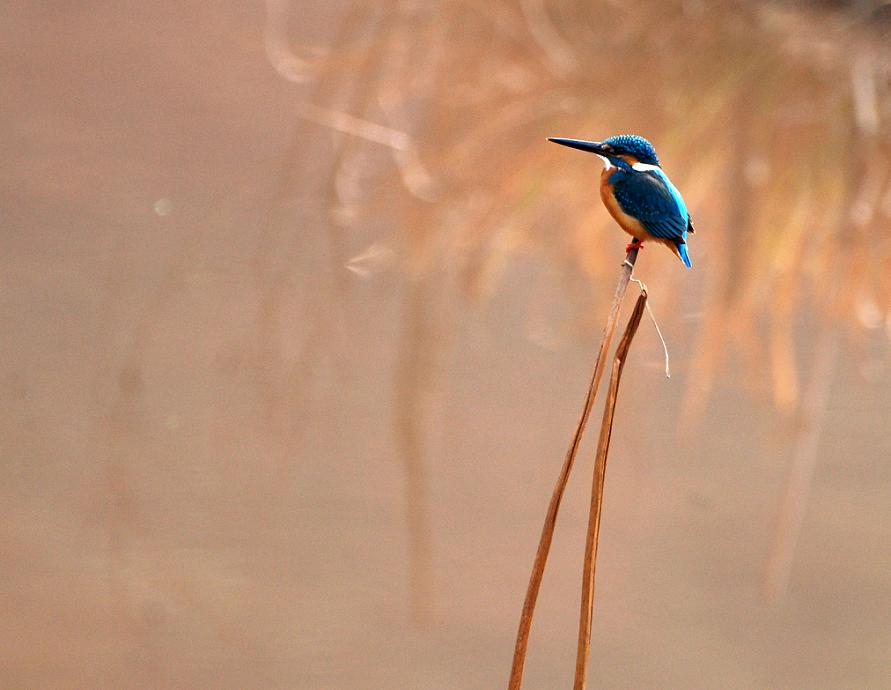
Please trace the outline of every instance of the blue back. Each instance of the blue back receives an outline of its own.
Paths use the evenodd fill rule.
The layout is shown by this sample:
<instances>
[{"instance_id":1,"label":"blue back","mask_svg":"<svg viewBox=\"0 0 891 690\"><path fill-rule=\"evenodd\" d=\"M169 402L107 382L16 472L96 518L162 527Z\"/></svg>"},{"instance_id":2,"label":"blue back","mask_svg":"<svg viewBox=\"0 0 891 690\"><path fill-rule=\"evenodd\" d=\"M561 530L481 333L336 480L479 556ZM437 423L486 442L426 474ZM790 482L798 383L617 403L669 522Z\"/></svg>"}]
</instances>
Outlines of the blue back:
<instances>
[{"instance_id":1,"label":"blue back","mask_svg":"<svg viewBox=\"0 0 891 690\"><path fill-rule=\"evenodd\" d=\"M680 194L661 169L638 171L618 168L608 177L618 204L625 213L637 219L649 233L659 238L677 241L686 241L689 216L686 206Z\"/></svg>"}]
</instances>

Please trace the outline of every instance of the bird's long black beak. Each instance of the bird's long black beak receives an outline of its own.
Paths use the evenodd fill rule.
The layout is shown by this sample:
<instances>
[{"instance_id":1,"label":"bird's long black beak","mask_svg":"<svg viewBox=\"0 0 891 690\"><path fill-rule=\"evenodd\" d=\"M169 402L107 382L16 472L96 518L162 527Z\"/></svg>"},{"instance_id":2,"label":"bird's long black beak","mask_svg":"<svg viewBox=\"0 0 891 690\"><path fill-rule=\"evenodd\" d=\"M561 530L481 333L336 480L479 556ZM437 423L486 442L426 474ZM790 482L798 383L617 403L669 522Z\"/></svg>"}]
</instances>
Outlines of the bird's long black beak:
<instances>
[{"instance_id":1,"label":"bird's long black beak","mask_svg":"<svg viewBox=\"0 0 891 690\"><path fill-rule=\"evenodd\" d=\"M555 143L584 151L601 155L605 155L603 151L601 142L580 140L564 138L549 137L548 140Z\"/></svg>"}]
</instances>

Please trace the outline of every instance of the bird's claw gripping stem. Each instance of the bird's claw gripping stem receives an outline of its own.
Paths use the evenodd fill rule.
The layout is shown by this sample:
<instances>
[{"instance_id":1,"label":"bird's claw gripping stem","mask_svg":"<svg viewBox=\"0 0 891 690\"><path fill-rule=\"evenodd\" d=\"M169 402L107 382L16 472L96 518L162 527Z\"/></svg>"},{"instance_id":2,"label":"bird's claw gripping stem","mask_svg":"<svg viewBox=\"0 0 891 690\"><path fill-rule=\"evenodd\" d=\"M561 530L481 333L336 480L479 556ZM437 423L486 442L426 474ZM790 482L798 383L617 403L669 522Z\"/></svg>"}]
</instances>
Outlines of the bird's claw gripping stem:
<instances>
[{"instance_id":1,"label":"bird's claw gripping stem","mask_svg":"<svg viewBox=\"0 0 891 690\"><path fill-rule=\"evenodd\" d=\"M627 244L626 249L626 253L631 251L635 249L642 249L644 246L643 241L635 239L632 243Z\"/></svg>"}]
</instances>

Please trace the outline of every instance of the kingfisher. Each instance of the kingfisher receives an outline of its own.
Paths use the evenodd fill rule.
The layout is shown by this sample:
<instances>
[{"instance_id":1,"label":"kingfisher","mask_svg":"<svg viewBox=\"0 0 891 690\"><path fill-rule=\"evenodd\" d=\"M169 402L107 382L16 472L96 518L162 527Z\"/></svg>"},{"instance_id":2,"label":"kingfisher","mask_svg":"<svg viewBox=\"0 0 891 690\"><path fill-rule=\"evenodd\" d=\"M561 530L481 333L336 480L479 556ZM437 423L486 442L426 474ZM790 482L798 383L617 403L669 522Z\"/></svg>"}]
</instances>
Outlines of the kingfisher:
<instances>
[{"instance_id":1,"label":"kingfisher","mask_svg":"<svg viewBox=\"0 0 891 690\"><path fill-rule=\"evenodd\" d=\"M608 211L622 229L632 237L632 242L626 246L626 251L642 248L646 239L666 245L688 268L693 268L687 250L687 235L694 233L694 227L682 196L664 172L653 145L642 137L630 133L611 137L601 142L562 138L548 138L552 142L595 154L603 160L604 168L601 174L600 189L601 198Z\"/></svg>"}]
</instances>

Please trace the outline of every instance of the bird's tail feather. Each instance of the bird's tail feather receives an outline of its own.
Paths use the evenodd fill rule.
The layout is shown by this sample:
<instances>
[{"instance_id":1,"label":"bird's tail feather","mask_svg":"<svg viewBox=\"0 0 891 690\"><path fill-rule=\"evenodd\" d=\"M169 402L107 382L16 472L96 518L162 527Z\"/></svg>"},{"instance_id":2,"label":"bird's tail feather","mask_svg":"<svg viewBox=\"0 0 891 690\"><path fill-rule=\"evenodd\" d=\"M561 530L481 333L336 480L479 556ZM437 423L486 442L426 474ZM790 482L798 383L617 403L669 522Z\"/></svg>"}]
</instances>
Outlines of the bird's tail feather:
<instances>
[{"instance_id":1,"label":"bird's tail feather","mask_svg":"<svg viewBox=\"0 0 891 690\"><path fill-rule=\"evenodd\" d=\"M682 243L677 245L677 252L679 256L687 268L692 268L692 264L689 257L687 250L686 244Z\"/></svg>"}]
</instances>

